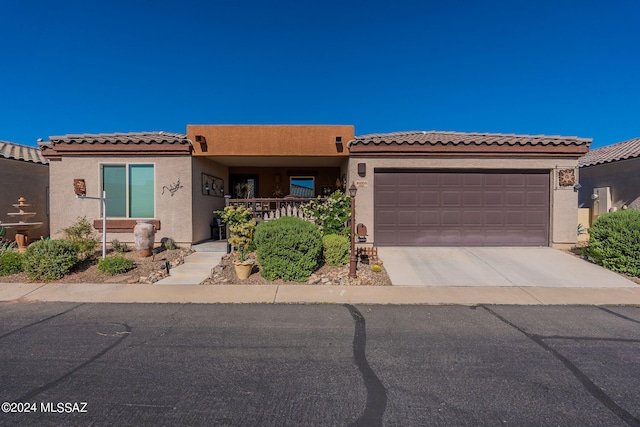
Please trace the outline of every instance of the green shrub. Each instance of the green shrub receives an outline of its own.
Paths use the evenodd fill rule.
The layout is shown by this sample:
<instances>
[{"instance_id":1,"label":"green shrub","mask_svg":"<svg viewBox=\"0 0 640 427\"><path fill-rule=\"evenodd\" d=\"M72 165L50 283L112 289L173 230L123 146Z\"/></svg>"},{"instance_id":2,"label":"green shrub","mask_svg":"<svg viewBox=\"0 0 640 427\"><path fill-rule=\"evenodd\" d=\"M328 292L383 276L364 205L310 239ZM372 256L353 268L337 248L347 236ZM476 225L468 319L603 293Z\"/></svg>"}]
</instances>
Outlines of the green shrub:
<instances>
[{"instance_id":1,"label":"green shrub","mask_svg":"<svg viewBox=\"0 0 640 427\"><path fill-rule=\"evenodd\" d=\"M113 275L125 273L132 269L134 264L134 261L125 257L121 255L114 255L100 260L98 264L98 270L104 273Z\"/></svg>"},{"instance_id":2,"label":"green shrub","mask_svg":"<svg viewBox=\"0 0 640 427\"><path fill-rule=\"evenodd\" d=\"M371 271L377 273L382 271L382 267L378 264L373 264L371 268Z\"/></svg>"},{"instance_id":3,"label":"green shrub","mask_svg":"<svg viewBox=\"0 0 640 427\"><path fill-rule=\"evenodd\" d=\"M336 191L323 201L319 197L300 207L305 214L311 216L319 227L323 235L337 234L349 236L352 228L345 225L350 218L351 212L351 197L340 191Z\"/></svg>"},{"instance_id":4,"label":"green shrub","mask_svg":"<svg viewBox=\"0 0 640 427\"><path fill-rule=\"evenodd\" d=\"M1 276L19 273L23 270L22 263L22 254L18 252L10 252L8 251L0 255L0 276Z\"/></svg>"},{"instance_id":5,"label":"green shrub","mask_svg":"<svg viewBox=\"0 0 640 427\"><path fill-rule=\"evenodd\" d=\"M74 224L67 228L63 229L66 239L73 241L77 244L80 256L83 258L89 257L94 255L95 249L99 243L95 236L94 229L93 227L85 217L78 217Z\"/></svg>"},{"instance_id":6,"label":"green shrub","mask_svg":"<svg viewBox=\"0 0 640 427\"><path fill-rule=\"evenodd\" d=\"M325 235L323 238L324 258L326 263L332 266L342 266L349 262L350 258L350 242L347 237L333 234L329 235Z\"/></svg>"},{"instance_id":7,"label":"green shrub","mask_svg":"<svg viewBox=\"0 0 640 427\"><path fill-rule=\"evenodd\" d=\"M24 271L31 280L56 280L61 278L71 270L79 261L79 248L76 242L66 239L60 240L40 240L33 243L28 246L23 259L23 265Z\"/></svg>"},{"instance_id":8,"label":"green shrub","mask_svg":"<svg viewBox=\"0 0 640 427\"><path fill-rule=\"evenodd\" d=\"M258 260L261 266L261 275L270 281L280 278L284 280L304 281L319 267L322 250L322 239L318 226L314 224L297 217L283 217L278 219L260 223L256 229L255 236L255 242Z\"/></svg>"},{"instance_id":9,"label":"green shrub","mask_svg":"<svg viewBox=\"0 0 640 427\"><path fill-rule=\"evenodd\" d=\"M640 210L624 210L616 212L605 214L597 218L593 225L589 230L590 238L588 246L583 249L583 253L593 261L611 270L635 276L640 277Z\"/></svg>"}]
</instances>

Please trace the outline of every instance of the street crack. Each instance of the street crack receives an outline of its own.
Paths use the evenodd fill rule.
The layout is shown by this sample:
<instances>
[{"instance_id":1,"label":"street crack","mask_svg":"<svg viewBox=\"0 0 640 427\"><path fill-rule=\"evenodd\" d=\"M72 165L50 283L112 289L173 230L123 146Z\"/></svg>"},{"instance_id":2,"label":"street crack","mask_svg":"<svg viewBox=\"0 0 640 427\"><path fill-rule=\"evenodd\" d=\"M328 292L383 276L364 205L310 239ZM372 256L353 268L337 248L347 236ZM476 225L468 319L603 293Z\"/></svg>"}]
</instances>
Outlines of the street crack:
<instances>
[{"instance_id":1,"label":"street crack","mask_svg":"<svg viewBox=\"0 0 640 427\"><path fill-rule=\"evenodd\" d=\"M361 312L353 306L349 304L345 305L355 322L355 328L353 344L354 360L362 376L367 392L366 406L363 412L356 421L350 425L356 427L364 426L368 427L381 426L384 413L386 409L387 399L387 395L385 387L370 366L366 358L366 324L365 319Z\"/></svg>"}]
</instances>

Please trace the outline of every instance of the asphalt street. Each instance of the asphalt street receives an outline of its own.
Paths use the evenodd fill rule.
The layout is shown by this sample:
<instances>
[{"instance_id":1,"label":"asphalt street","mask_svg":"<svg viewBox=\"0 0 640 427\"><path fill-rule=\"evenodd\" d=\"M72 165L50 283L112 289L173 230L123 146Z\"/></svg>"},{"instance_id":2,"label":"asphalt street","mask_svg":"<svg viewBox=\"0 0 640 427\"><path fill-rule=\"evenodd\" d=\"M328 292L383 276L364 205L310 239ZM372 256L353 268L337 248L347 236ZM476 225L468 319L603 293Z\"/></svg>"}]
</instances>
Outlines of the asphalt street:
<instances>
[{"instance_id":1,"label":"asphalt street","mask_svg":"<svg viewBox=\"0 0 640 427\"><path fill-rule=\"evenodd\" d=\"M0 425L69 425L358 426L522 425L640 426L640 307L547 306L502 306L250 305L24 303L0 303L0 403Z\"/></svg>"}]
</instances>

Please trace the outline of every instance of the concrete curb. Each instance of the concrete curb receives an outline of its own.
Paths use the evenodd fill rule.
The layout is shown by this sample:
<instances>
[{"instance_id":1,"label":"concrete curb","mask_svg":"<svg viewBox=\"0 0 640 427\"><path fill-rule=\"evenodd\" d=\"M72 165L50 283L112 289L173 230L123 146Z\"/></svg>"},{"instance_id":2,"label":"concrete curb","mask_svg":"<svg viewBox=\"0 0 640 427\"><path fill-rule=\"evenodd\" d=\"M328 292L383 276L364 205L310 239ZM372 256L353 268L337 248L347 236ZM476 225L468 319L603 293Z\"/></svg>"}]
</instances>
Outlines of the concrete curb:
<instances>
[{"instance_id":1,"label":"concrete curb","mask_svg":"<svg viewBox=\"0 0 640 427\"><path fill-rule=\"evenodd\" d=\"M508 305L640 305L640 286L635 288L552 288L530 287L412 287L408 286L396 287L297 285L187 285L165 286L134 284L36 284L0 283L0 301L37 302L130 303L198 303L208 304L223 303L248 304L263 303L272 304L372 304L471 305L487 304Z\"/></svg>"}]
</instances>

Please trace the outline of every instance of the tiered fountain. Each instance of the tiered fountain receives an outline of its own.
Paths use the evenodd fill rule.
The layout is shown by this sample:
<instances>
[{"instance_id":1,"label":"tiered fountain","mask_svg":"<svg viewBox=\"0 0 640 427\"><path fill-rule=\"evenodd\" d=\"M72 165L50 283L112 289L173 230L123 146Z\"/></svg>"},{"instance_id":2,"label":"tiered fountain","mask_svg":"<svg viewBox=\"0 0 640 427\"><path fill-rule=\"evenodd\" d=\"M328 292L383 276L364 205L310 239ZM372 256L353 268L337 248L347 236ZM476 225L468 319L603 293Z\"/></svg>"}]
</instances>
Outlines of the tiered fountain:
<instances>
[{"instance_id":1,"label":"tiered fountain","mask_svg":"<svg viewBox=\"0 0 640 427\"><path fill-rule=\"evenodd\" d=\"M13 204L13 207L17 208L19 212L6 213L10 216L18 219L18 223L6 223L0 222L0 227L4 227L10 229L16 229L16 234L15 239L17 243L19 252L24 252L29 242L29 231L40 227L44 223L40 222L27 222L25 221L37 214L33 212L25 212L25 209L34 206L30 204L27 204L25 198L20 197L17 204Z\"/></svg>"}]
</instances>

